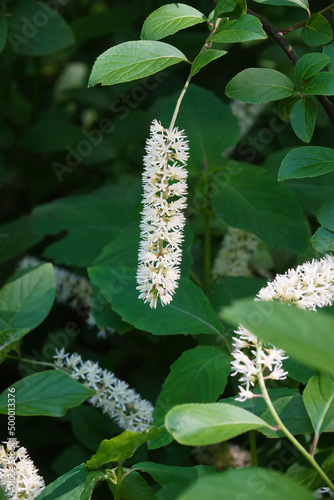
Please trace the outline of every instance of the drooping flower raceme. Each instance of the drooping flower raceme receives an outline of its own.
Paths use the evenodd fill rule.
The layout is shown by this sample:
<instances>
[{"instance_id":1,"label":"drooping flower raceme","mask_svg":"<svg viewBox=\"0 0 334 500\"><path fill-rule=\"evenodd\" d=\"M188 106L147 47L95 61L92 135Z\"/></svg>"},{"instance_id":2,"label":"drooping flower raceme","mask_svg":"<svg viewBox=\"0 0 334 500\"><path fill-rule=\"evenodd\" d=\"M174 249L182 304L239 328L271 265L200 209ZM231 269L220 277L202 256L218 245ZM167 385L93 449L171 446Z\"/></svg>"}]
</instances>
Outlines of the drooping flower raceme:
<instances>
[{"instance_id":1,"label":"drooping flower raceme","mask_svg":"<svg viewBox=\"0 0 334 500\"><path fill-rule=\"evenodd\" d=\"M252 276L252 274L249 263L258 246L259 240L254 234L235 228L229 227L224 238L220 249L216 257L212 270L212 277L215 279L221 276Z\"/></svg>"},{"instance_id":2,"label":"drooping flower raceme","mask_svg":"<svg viewBox=\"0 0 334 500\"><path fill-rule=\"evenodd\" d=\"M55 367L63 369L69 373L74 378L87 387L95 391L95 395L88 399L88 402L97 408L101 408L102 412L114 419L121 428L135 432L141 431L151 425L153 408L150 402L141 398L127 383L117 378L112 372L101 368L97 362L87 361L83 361L80 355L76 353L70 354L65 352L63 348L60 351L56 350L55 361Z\"/></svg>"},{"instance_id":3,"label":"drooping flower raceme","mask_svg":"<svg viewBox=\"0 0 334 500\"><path fill-rule=\"evenodd\" d=\"M275 276L277 277L265 287L260 290L255 300L264 300L269 301L276 299L285 302L291 302L303 309L315 310L333 304L334 300L334 257L331 255L327 255L319 260L313 259L312 262L306 262L295 269L290 269L284 274Z\"/></svg>"},{"instance_id":4,"label":"drooping flower raceme","mask_svg":"<svg viewBox=\"0 0 334 500\"><path fill-rule=\"evenodd\" d=\"M162 127L155 119L150 127L150 136L146 144L146 154L144 158L143 187L143 206L141 224L141 238L139 250L139 262L137 274L137 288L140 292L139 298L149 303L151 308L156 308L159 298L162 305L169 304L177 287L180 276L180 266L182 255L183 230L185 223L185 217L182 211L186 208L187 178L187 170L184 168L188 159L188 142L183 132L175 128L171 131Z\"/></svg>"},{"instance_id":5,"label":"drooping flower raceme","mask_svg":"<svg viewBox=\"0 0 334 500\"><path fill-rule=\"evenodd\" d=\"M97 338L107 338L108 334L115 332L112 328L107 327L103 328L99 328L96 323L95 319L91 312L93 304L93 296L91 284L89 280L83 276L80 276L64 268L57 266L53 266L56 286L56 293L55 298L56 302L66 305L75 311L78 307L83 308L87 314L86 321L88 328L98 327ZM19 268L23 268L34 267L45 263L45 261L33 257L27 256L17 263Z\"/></svg>"},{"instance_id":6,"label":"drooping flower raceme","mask_svg":"<svg viewBox=\"0 0 334 500\"><path fill-rule=\"evenodd\" d=\"M43 479L39 474L25 447L19 447L18 439L11 438L0 446L0 485L4 490L9 498L22 499L26 499L31 500L36 498L42 491L46 487Z\"/></svg>"},{"instance_id":7,"label":"drooping flower raceme","mask_svg":"<svg viewBox=\"0 0 334 500\"><path fill-rule=\"evenodd\" d=\"M255 300L263 300L270 301L275 299L296 304L300 308L312 310L333 304L334 300L334 256L327 255L319 260L314 259L299 266L295 269L289 269L285 274L276 276L274 280L260 290ZM282 350L263 343L252 333L240 326L236 333L238 337L234 337L232 369L232 375L241 374L238 400L243 401L254 396L252 389L260 373L264 373L264 378L279 380L286 378L287 374L282 367L282 361L287 358Z\"/></svg>"}]
</instances>

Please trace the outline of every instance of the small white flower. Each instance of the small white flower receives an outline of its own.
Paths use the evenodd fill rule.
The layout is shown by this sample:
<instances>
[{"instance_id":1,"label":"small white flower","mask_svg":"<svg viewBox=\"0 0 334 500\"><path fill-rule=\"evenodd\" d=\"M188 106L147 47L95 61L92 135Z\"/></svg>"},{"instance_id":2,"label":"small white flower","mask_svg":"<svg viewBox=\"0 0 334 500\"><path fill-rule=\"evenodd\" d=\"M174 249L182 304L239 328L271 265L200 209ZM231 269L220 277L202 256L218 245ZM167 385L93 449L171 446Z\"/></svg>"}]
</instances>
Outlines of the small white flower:
<instances>
[{"instance_id":1,"label":"small white flower","mask_svg":"<svg viewBox=\"0 0 334 500\"><path fill-rule=\"evenodd\" d=\"M151 135L146 144L146 154L144 158L143 187L143 207L141 225L141 239L139 249L137 279L139 293L139 298L149 303L151 308L156 308L159 299L162 305L169 304L177 287L180 276L179 266L182 256L183 229L185 224L185 218L182 211L186 206L187 183L186 185L187 172L184 166L188 159L188 142L183 132L175 128L171 131L164 129L160 123L154 120L150 128Z\"/></svg>"}]
</instances>

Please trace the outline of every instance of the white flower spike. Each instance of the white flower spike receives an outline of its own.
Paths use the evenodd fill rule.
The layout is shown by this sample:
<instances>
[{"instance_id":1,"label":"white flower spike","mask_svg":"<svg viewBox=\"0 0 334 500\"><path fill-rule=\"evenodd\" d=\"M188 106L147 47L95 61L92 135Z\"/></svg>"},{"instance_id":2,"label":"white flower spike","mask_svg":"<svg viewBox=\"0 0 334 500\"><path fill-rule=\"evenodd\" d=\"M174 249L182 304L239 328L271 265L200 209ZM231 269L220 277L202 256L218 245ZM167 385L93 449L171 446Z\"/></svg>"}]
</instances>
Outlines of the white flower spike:
<instances>
[{"instance_id":1,"label":"white flower spike","mask_svg":"<svg viewBox=\"0 0 334 500\"><path fill-rule=\"evenodd\" d=\"M149 303L151 308L156 308L159 298L162 305L169 304L178 285L182 255L183 230L185 223L185 217L182 211L186 208L187 180L187 170L184 168L188 159L188 142L183 132L175 128L171 131L162 127L160 123L154 120L150 129L150 136L146 144L146 154L144 158L143 187L143 206L141 224L141 238L139 250L139 262L137 274L137 288L140 292L139 298Z\"/></svg>"}]
</instances>

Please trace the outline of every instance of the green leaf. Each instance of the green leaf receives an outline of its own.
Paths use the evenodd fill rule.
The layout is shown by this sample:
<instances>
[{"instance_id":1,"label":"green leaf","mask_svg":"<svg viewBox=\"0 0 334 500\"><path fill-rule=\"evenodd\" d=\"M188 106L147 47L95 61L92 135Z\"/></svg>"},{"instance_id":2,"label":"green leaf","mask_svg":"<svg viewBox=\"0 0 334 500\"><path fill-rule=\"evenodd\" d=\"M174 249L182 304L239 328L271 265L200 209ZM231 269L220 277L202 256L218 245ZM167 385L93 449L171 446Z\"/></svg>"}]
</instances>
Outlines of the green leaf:
<instances>
[{"instance_id":1,"label":"green leaf","mask_svg":"<svg viewBox=\"0 0 334 500\"><path fill-rule=\"evenodd\" d=\"M41 235L36 235L30 228L31 215L25 215L24 216L10 223L0 226L0 261L4 261L13 257L35 245L37 243L43 238Z\"/></svg>"},{"instance_id":2,"label":"green leaf","mask_svg":"<svg viewBox=\"0 0 334 500\"><path fill-rule=\"evenodd\" d=\"M11 279L0 291L0 318L6 322L13 328L22 328L31 330L40 324L48 314L53 304L55 293L55 283L52 263L43 265L30 269L19 270Z\"/></svg>"},{"instance_id":3,"label":"green leaf","mask_svg":"<svg viewBox=\"0 0 334 500\"><path fill-rule=\"evenodd\" d=\"M334 232L328 230L322 227L319 227L312 237L310 241L313 247L320 253L325 254L329 252L334 251Z\"/></svg>"},{"instance_id":4,"label":"green leaf","mask_svg":"<svg viewBox=\"0 0 334 500\"><path fill-rule=\"evenodd\" d=\"M308 490L286 475L280 474L272 470L251 467L242 469L231 469L221 473L207 477L201 478L177 498L180 500L229 500L233 499L262 500L297 500L312 500L313 496Z\"/></svg>"},{"instance_id":5,"label":"green leaf","mask_svg":"<svg viewBox=\"0 0 334 500\"><path fill-rule=\"evenodd\" d=\"M311 16L307 21L307 22L301 33L302 38L305 44L309 46L315 46L327 44L333 40L333 33L330 25L328 21L320 14L316 13Z\"/></svg>"},{"instance_id":6,"label":"green leaf","mask_svg":"<svg viewBox=\"0 0 334 500\"><path fill-rule=\"evenodd\" d=\"M332 43L323 47L323 53L330 58L330 60L329 71L334 72L334 43Z\"/></svg>"},{"instance_id":7,"label":"green leaf","mask_svg":"<svg viewBox=\"0 0 334 500\"><path fill-rule=\"evenodd\" d=\"M315 75L308 80L306 82L302 90L303 94L310 95L334 95L334 73L328 72L322 72Z\"/></svg>"},{"instance_id":8,"label":"green leaf","mask_svg":"<svg viewBox=\"0 0 334 500\"><path fill-rule=\"evenodd\" d=\"M9 19L8 34L8 40L15 52L32 56L40 56L52 53L75 43L73 33L67 23L55 9L47 4L42 3L32 0L24 0L19 2L13 10Z\"/></svg>"},{"instance_id":9,"label":"green leaf","mask_svg":"<svg viewBox=\"0 0 334 500\"><path fill-rule=\"evenodd\" d=\"M101 252L102 248L120 233L128 221L133 202L111 198L106 200L94 193L90 195L59 199L53 202L35 207L32 214L31 225L34 232L39 235L56 234L67 230L65 237L47 247L43 255L48 258L53 259L56 263L61 264L80 266L91 265Z\"/></svg>"},{"instance_id":10,"label":"green leaf","mask_svg":"<svg viewBox=\"0 0 334 500\"><path fill-rule=\"evenodd\" d=\"M152 488L142 476L138 472L131 470L133 469L122 468L125 474L122 480L120 491L120 498L123 500L156 500L157 498ZM109 477L108 484L110 489L116 499L116 485L117 477Z\"/></svg>"},{"instance_id":11,"label":"green leaf","mask_svg":"<svg viewBox=\"0 0 334 500\"><path fill-rule=\"evenodd\" d=\"M309 13L309 7L308 0L253 0L258 3L279 6L293 6L302 8L308 11Z\"/></svg>"},{"instance_id":12,"label":"green leaf","mask_svg":"<svg viewBox=\"0 0 334 500\"><path fill-rule=\"evenodd\" d=\"M317 218L321 225L325 227L327 229L331 231L334 231L334 200L331 200L323 205L319 211L317 215Z\"/></svg>"},{"instance_id":13,"label":"green leaf","mask_svg":"<svg viewBox=\"0 0 334 500\"><path fill-rule=\"evenodd\" d=\"M165 465L152 462L143 462L134 465L131 470L139 470L149 474L156 482L162 486L172 483L186 487L204 475L215 474L215 470L213 467L198 465L191 467L185 467Z\"/></svg>"},{"instance_id":14,"label":"green leaf","mask_svg":"<svg viewBox=\"0 0 334 500\"><path fill-rule=\"evenodd\" d=\"M334 418L334 378L329 374L323 372L318 375L311 378L305 388L303 394L303 398L305 406L312 423L316 435L319 436Z\"/></svg>"},{"instance_id":15,"label":"green leaf","mask_svg":"<svg viewBox=\"0 0 334 500\"><path fill-rule=\"evenodd\" d=\"M243 409L228 404L218 403L210 404L187 404L174 407L167 413L165 423L166 428L173 436L175 440L184 445L197 446L208 445L225 441L251 430L269 426L266 422L250 412Z\"/></svg>"},{"instance_id":16,"label":"green leaf","mask_svg":"<svg viewBox=\"0 0 334 500\"><path fill-rule=\"evenodd\" d=\"M334 318L328 313L321 311L316 312L300 309L289 304L262 301L258 302L248 299L243 299L236 302L222 312L223 319L236 326L240 324L261 338L287 351L288 355L313 368L334 373L333 359L334 347L334 338L332 334L334 326Z\"/></svg>"},{"instance_id":17,"label":"green leaf","mask_svg":"<svg viewBox=\"0 0 334 500\"><path fill-rule=\"evenodd\" d=\"M286 472L287 475L297 481L301 485L308 488L310 491L314 491L319 488L323 485L323 481L317 471L308 464L304 462L294 462L289 468ZM317 462L321 467L325 474L329 477L333 477L334 473L334 453L328 454L327 450L323 451L315 454L315 458Z\"/></svg>"},{"instance_id":18,"label":"green leaf","mask_svg":"<svg viewBox=\"0 0 334 500\"><path fill-rule=\"evenodd\" d=\"M313 52L305 55L298 59L294 68L294 76L298 84L302 85L304 81L313 76L330 63L330 58L324 54L320 53Z\"/></svg>"},{"instance_id":19,"label":"green leaf","mask_svg":"<svg viewBox=\"0 0 334 500\"><path fill-rule=\"evenodd\" d=\"M202 68L214 60L215 60L227 54L227 51L222 50L218 50L208 49L204 51L199 53L194 60L192 64L191 70L191 74L194 75L198 73Z\"/></svg>"},{"instance_id":20,"label":"green leaf","mask_svg":"<svg viewBox=\"0 0 334 500\"><path fill-rule=\"evenodd\" d=\"M206 18L200 11L188 5L179 3L170 4L164 5L151 13L145 20L141 33L141 40L159 40L191 26L204 22Z\"/></svg>"},{"instance_id":21,"label":"green leaf","mask_svg":"<svg viewBox=\"0 0 334 500\"><path fill-rule=\"evenodd\" d=\"M236 8L238 1L239 0L218 0L217 4L214 10L214 19L216 19L220 14L224 13L231 12Z\"/></svg>"},{"instance_id":22,"label":"green leaf","mask_svg":"<svg viewBox=\"0 0 334 500\"><path fill-rule=\"evenodd\" d=\"M61 371L53 370L32 374L11 385L15 390L15 395L16 415L33 416L39 415L59 417L64 415L68 409L83 403L86 399L95 394L95 392L87 388L75 380L69 375ZM0 396L0 413L7 414L7 400L8 390L6 389Z\"/></svg>"},{"instance_id":23,"label":"green leaf","mask_svg":"<svg viewBox=\"0 0 334 500\"><path fill-rule=\"evenodd\" d=\"M7 32L8 28L7 25L7 21L2 12L0 14L0 53L2 52L5 46L7 38Z\"/></svg>"},{"instance_id":24,"label":"green leaf","mask_svg":"<svg viewBox=\"0 0 334 500\"><path fill-rule=\"evenodd\" d=\"M232 43L243 42L253 40L266 39L267 36L262 27L261 21L257 18L251 15L246 14L242 14L237 20L233 20L226 23L219 27L215 34L209 38L209 40L220 43Z\"/></svg>"},{"instance_id":25,"label":"green leaf","mask_svg":"<svg viewBox=\"0 0 334 500\"><path fill-rule=\"evenodd\" d=\"M248 68L239 73L230 80L226 87L225 92L228 97L249 103L263 103L273 101L291 96L296 94L292 81L285 75L273 69L261 68Z\"/></svg>"},{"instance_id":26,"label":"green leaf","mask_svg":"<svg viewBox=\"0 0 334 500\"><path fill-rule=\"evenodd\" d=\"M278 180L280 181L291 178L296 178L313 177L326 174L330 172L334 171L334 149L317 146L309 146L307 147L302 147L294 149L288 153L282 162L281 165L278 176Z\"/></svg>"},{"instance_id":27,"label":"green leaf","mask_svg":"<svg viewBox=\"0 0 334 500\"><path fill-rule=\"evenodd\" d=\"M115 268L97 267L88 268L88 273L92 283L100 289L103 296L111 303L112 307L124 320L139 329L157 335L198 334L210 334L221 335L221 326L216 315L203 291L187 278L181 278L179 285L172 302L168 307L163 307L158 304L157 310L152 310L149 305L138 299L139 293L136 289L136 269L124 267Z\"/></svg>"},{"instance_id":28,"label":"green leaf","mask_svg":"<svg viewBox=\"0 0 334 500\"><path fill-rule=\"evenodd\" d=\"M237 169L230 175L223 171L211 176L212 186L212 205L215 212L231 226L256 234L259 238L272 246L279 248L286 247L298 253L305 252L308 246L309 228L300 204L291 192L265 173L264 169L246 164L239 164ZM229 208L233 206L233 211ZM281 203L284 198L284 204Z\"/></svg>"},{"instance_id":29,"label":"green leaf","mask_svg":"<svg viewBox=\"0 0 334 500\"><path fill-rule=\"evenodd\" d=\"M81 464L57 479L46 487L38 497L38 500L85 500L90 499L96 484L100 481L107 478L106 473L101 471L86 471L84 464Z\"/></svg>"},{"instance_id":30,"label":"green leaf","mask_svg":"<svg viewBox=\"0 0 334 500\"><path fill-rule=\"evenodd\" d=\"M309 143L312 137L314 130L317 112L317 106L315 101L311 98L306 96L298 100L293 106L290 113L290 119L291 125L294 131L299 138L304 142Z\"/></svg>"},{"instance_id":31,"label":"green leaf","mask_svg":"<svg viewBox=\"0 0 334 500\"><path fill-rule=\"evenodd\" d=\"M225 104L212 92L192 84L190 85L182 102L177 121L179 128L185 130L189 141L189 145L191 152L187 167L190 173L203 173L220 163L222 158L221 154L228 148L235 145L239 139L240 129L237 118L233 114L230 106ZM170 122L175 107L175 103L179 95L179 91L174 95L167 99L161 104L153 108L152 113L152 117L157 117L163 124Z\"/></svg>"},{"instance_id":32,"label":"green leaf","mask_svg":"<svg viewBox=\"0 0 334 500\"><path fill-rule=\"evenodd\" d=\"M14 346L15 346L16 342L29 332L29 328L23 329L13 329L8 327L4 329L0 332L0 364L6 359L7 355Z\"/></svg>"},{"instance_id":33,"label":"green leaf","mask_svg":"<svg viewBox=\"0 0 334 500\"><path fill-rule=\"evenodd\" d=\"M154 41L142 40L125 42L109 49L100 55L95 62L89 80L89 86L93 86L99 83L103 85L112 85L142 78L153 74L182 61L187 61L186 56L180 51L171 45L162 42Z\"/></svg>"},{"instance_id":34,"label":"green leaf","mask_svg":"<svg viewBox=\"0 0 334 500\"><path fill-rule=\"evenodd\" d=\"M140 446L160 433L162 430L155 427L149 427L143 431L137 432L125 431L113 438L108 440L104 440L101 442L97 451L86 464L86 467L90 469L95 469L110 462L122 462L127 459L132 457L134 453Z\"/></svg>"},{"instance_id":35,"label":"green leaf","mask_svg":"<svg viewBox=\"0 0 334 500\"><path fill-rule=\"evenodd\" d=\"M246 297L254 297L259 291L263 287L267 285L267 280L238 276L224 276L224 277L213 282L213 284L208 288L207 294L211 303L217 312L220 312L222 306L230 305L235 300Z\"/></svg>"},{"instance_id":36,"label":"green leaf","mask_svg":"<svg viewBox=\"0 0 334 500\"><path fill-rule=\"evenodd\" d=\"M153 421L155 425L160 426L164 424L164 419L167 412L174 406L185 403L206 403L215 402L219 396L224 391L230 371L230 357L220 349L216 347L206 346L197 346L196 348L186 351L171 365L169 374L164 383L153 412ZM149 448L153 449L166 444L172 440L165 431L152 441L151 440Z\"/></svg>"}]
</instances>

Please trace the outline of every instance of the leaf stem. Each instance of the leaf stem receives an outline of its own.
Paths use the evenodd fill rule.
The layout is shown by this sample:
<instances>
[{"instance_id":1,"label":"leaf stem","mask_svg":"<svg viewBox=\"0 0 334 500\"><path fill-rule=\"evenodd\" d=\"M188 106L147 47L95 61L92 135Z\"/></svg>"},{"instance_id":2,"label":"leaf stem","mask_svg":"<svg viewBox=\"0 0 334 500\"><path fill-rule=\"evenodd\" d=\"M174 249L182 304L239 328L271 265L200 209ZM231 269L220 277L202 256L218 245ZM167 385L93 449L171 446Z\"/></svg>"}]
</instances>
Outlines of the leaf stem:
<instances>
[{"instance_id":1,"label":"leaf stem","mask_svg":"<svg viewBox=\"0 0 334 500\"><path fill-rule=\"evenodd\" d=\"M334 492L334 486L332 482L318 464L315 460L299 442L290 432L283 423L280 418L276 411L274 406L269 396L264 380L262 366L260 362L260 355L262 348L262 344L260 341L257 346L257 369L258 373L257 377L261 391L269 410L275 421L278 427L291 442L319 474L329 488Z\"/></svg>"},{"instance_id":2,"label":"leaf stem","mask_svg":"<svg viewBox=\"0 0 334 500\"><path fill-rule=\"evenodd\" d=\"M270 35L281 47L293 63L294 65L298 61L299 57L288 42L284 37L283 32L279 30L264 19L249 9L247 9L247 13L256 17L260 20L266 33ZM316 97L323 107L324 108L332 123L334 126L334 104L326 96L322 95L317 95Z\"/></svg>"},{"instance_id":3,"label":"leaf stem","mask_svg":"<svg viewBox=\"0 0 334 500\"><path fill-rule=\"evenodd\" d=\"M48 367L55 368L55 365L52 363L26 359L27 358L22 358L17 356L7 355L6 357L10 359L19 360L17 361L28 363L35 364Z\"/></svg>"},{"instance_id":4,"label":"leaf stem","mask_svg":"<svg viewBox=\"0 0 334 500\"><path fill-rule=\"evenodd\" d=\"M250 430L248 434L249 434L249 441L251 456L251 461L252 467L257 467L258 465L257 447L256 444L256 435L254 430Z\"/></svg>"},{"instance_id":5,"label":"leaf stem","mask_svg":"<svg viewBox=\"0 0 334 500\"><path fill-rule=\"evenodd\" d=\"M117 469L117 473L116 475L117 479L116 488L115 500L121 500L121 493L122 475L122 463L124 462L119 462Z\"/></svg>"},{"instance_id":6,"label":"leaf stem","mask_svg":"<svg viewBox=\"0 0 334 500\"><path fill-rule=\"evenodd\" d=\"M284 34L295 30L305 25L309 19L309 16L308 18L292 26L281 30L281 33ZM334 8L334 3L330 5L318 12L316 13L321 15L323 14L330 10L333 10Z\"/></svg>"}]
</instances>

